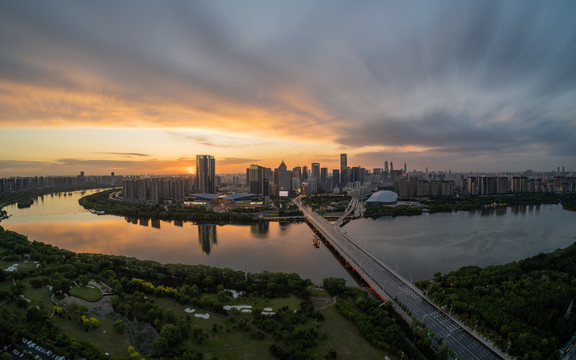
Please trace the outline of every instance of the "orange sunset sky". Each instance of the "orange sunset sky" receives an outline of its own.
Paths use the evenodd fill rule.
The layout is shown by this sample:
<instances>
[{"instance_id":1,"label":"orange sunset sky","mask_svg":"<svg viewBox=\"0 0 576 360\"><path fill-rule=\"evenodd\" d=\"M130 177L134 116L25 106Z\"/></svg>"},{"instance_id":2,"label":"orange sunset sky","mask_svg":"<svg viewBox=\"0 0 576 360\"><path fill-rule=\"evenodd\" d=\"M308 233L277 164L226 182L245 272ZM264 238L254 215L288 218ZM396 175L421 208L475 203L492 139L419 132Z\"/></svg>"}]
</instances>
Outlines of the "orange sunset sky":
<instances>
[{"instance_id":1,"label":"orange sunset sky","mask_svg":"<svg viewBox=\"0 0 576 360\"><path fill-rule=\"evenodd\" d=\"M284 159L289 168L320 162L322 167L339 168L339 153L347 153L349 166L383 167L386 160L415 169L464 171L553 170L559 165L575 171L576 135L576 27L574 2L513 2L441 1L388 2L292 1L219 1L177 2L101 1L17 2L0 0L0 177L45 175L104 174L185 174L195 167L195 154L215 155L217 173L242 173L252 163L274 168Z\"/></svg>"}]
</instances>

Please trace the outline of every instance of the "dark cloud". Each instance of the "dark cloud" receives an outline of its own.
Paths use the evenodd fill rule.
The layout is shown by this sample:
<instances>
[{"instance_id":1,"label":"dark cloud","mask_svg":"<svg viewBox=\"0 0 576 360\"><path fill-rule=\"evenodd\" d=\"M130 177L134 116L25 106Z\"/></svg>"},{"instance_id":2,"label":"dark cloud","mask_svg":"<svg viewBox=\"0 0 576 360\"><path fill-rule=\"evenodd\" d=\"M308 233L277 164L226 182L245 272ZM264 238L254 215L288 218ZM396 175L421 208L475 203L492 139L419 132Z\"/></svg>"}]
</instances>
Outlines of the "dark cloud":
<instances>
[{"instance_id":1,"label":"dark cloud","mask_svg":"<svg viewBox=\"0 0 576 360\"><path fill-rule=\"evenodd\" d=\"M59 2L55 3L0 2L0 80L18 84L64 89L73 93L98 93L98 101L81 103L49 96L26 98L26 107L0 101L0 121L36 122L55 117L63 122L87 121L124 125L133 119L151 122L159 126L220 127L247 128L257 110L267 121L258 120L257 127L290 136L335 138L341 146L430 146L441 152L475 153L537 151L548 156L569 156L575 152L576 26L576 2L571 0L548 2L530 0L519 2L449 0L405 2L292 1L288 2L246 1L235 3L217 0L208 2L143 3L138 1ZM212 147L235 147L234 142L221 137L172 132L173 137ZM120 103L137 110L129 116L122 112L108 116ZM0 93L11 95L13 88L0 86Z\"/></svg>"}]
</instances>

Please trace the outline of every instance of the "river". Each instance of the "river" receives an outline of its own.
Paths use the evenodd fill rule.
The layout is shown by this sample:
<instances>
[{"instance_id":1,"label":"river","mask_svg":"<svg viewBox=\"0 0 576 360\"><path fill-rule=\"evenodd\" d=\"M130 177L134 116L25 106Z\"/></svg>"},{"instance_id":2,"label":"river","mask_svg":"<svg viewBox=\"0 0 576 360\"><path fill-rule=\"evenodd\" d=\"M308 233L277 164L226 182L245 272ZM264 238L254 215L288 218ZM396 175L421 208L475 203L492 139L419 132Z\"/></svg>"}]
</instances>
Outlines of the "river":
<instances>
[{"instance_id":1,"label":"river","mask_svg":"<svg viewBox=\"0 0 576 360\"><path fill-rule=\"evenodd\" d=\"M89 252L128 256L165 263L200 264L223 267L252 272L295 272L320 285L324 277L344 277L349 284L354 284L349 275L324 246L315 249L312 244L313 233L305 223L260 223L252 225L200 225L160 221L144 221L109 215L94 215L78 205L78 199L83 196L80 190L72 193L47 195L38 199L29 209L19 209L14 205L5 208L12 217L0 223L5 228L27 235L30 239L44 242L76 252ZM565 247L576 241L576 213L563 210L558 204L510 208L501 208L464 212L405 217L354 220L343 228L365 248L409 279L417 280L428 279L437 271L446 272L467 265L485 266L504 263ZM89 190L87 195L100 190Z\"/></svg>"}]
</instances>

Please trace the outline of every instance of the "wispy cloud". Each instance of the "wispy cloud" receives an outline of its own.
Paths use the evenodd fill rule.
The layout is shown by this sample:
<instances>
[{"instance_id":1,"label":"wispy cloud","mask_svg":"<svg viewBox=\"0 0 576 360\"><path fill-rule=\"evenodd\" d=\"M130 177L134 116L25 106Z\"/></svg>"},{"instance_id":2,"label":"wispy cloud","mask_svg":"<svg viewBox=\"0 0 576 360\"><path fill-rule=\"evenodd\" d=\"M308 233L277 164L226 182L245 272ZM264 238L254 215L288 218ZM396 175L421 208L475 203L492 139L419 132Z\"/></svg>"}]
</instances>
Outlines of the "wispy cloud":
<instances>
[{"instance_id":1,"label":"wispy cloud","mask_svg":"<svg viewBox=\"0 0 576 360\"><path fill-rule=\"evenodd\" d=\"M120 152L96 152L96 154L105 154L121 156L126 157L150 157L150 155L148 154L138 153Z\"/></svg>"}]
</instances>

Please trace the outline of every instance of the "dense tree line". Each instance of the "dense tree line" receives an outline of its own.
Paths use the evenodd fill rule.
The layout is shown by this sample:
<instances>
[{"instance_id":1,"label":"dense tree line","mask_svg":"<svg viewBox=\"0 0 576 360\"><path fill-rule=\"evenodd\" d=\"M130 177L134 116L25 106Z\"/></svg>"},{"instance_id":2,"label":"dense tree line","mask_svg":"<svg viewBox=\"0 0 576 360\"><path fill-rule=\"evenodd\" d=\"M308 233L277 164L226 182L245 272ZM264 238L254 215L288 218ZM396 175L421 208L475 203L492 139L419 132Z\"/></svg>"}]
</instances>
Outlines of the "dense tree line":
<instances>
[{"instance_id":1,"label":"dense tree line","mask_svg":"<svg viewBox=\"0 0 576 360\"><path fill-rule=\"evenodd\" d=\"M110 186L101 186L92 185L88 186L78 186L56 187L47 188L41 189L27 190L23 190L11 192L4 192L0 193L0 209L5 206L18 203L20 201L25 200L34 199L40 196L55 193L98 188L107 187Z\"/></svg>"},{"instance_id":2,"label":"dense tree line","mask_svg":"<svg viewBox=\"0 0 576 360\"><path fill-rule=\"evenodd\" d=\"M494 196L470 196L433 198L426 200L419 199L418 201L424 203L431 212L449 212L461 210L469 210L478 209L491 204L502 204L508 206L530 205L541 204L553 204L562 203L565 209L568 210L576 208L576 194L572 193L563 193L559 194L553 193L528 193L526 194L521 194Z\"/></svg>"},{"instance_id":3,"label":"dense tree line","mask_svg":"<svg viewBox=\"0 0 576 360\"><path fill-rule=\"evenodd\" d=\"M367 207L364 213L364 217L370 217L375 218L381 216L405 216L422 215L422 207L397 206L397 207Z\"/></svg>"},{"instance_id":4,"label":"dense tree line","mask_svg":"<svg viewBox=\"0 0 576 360\"><path fill-rule=\"evenodd\" d=\"M455 314L471 327L476 328L502 349L510 348L510 353L520 359L556 359L558 349L576 330L576 314L570 310L572 301L576 296L576 243L568 247L548 254L542 254L517 262L483 268L468 266L444 275L436 273L433 281L417 283L436 303Z\"/></svg>"},{"instance_id":5,"label":"dense tree line","mask_svg":"<svg viewBox=\"0 0 576 360\"><path fill-rule=\"evenodd\" d=\"M83 197L79 200L79 204L87 209L93 209L99 211L105 211L106 213L130 217L150 219L187 221L196 222L228 223L249 222L254 222L256 219L254 215L249 213L228 212L222 213L216 213L203 207L185 207L179 204L171 205L166 208L160 205L153 205L149 206L145 205L132 204L116 201L109 200L109 195L116 190L108 190Z\"/></svg>"},{"instance_id":6,"label":"dense tree line","mask_svg":"<svg viewBox=\"0 0 576 360\"><path fill-rule=\"evenodd\" d=\"M413 199L409 198L403 198L398 200L405 201L417 201L425 205L418 207L407 206L383 207L368 207L364 213L364 217L370 217L375 218L381 216L403 216L422 215L422 210L427 209L431 213L445 212L464 211L479 209L496 204L499 206L519 206L543 204L556 204L561 203L565 210L569 210L576 211L576 194L572 193L564 193L560 194L548 193L532 193L528 194L522 194L495 196L474 196L452 197L442 197L426 199L420 198Z\"/></svg>"},{"instance_id":7,"label":"dense tree line","mask_svg":"<svg viewBox=\"0 0 576 360\"><path fill-rule=\"evenodd\" d=\"M345 211L351 199L351 196L345 195L335 195L328 194L324 195L308 196L302 198L302 202L310 207L315 210L326 207L333 207L335 211Z\"/></svg>"}]
</instances>

